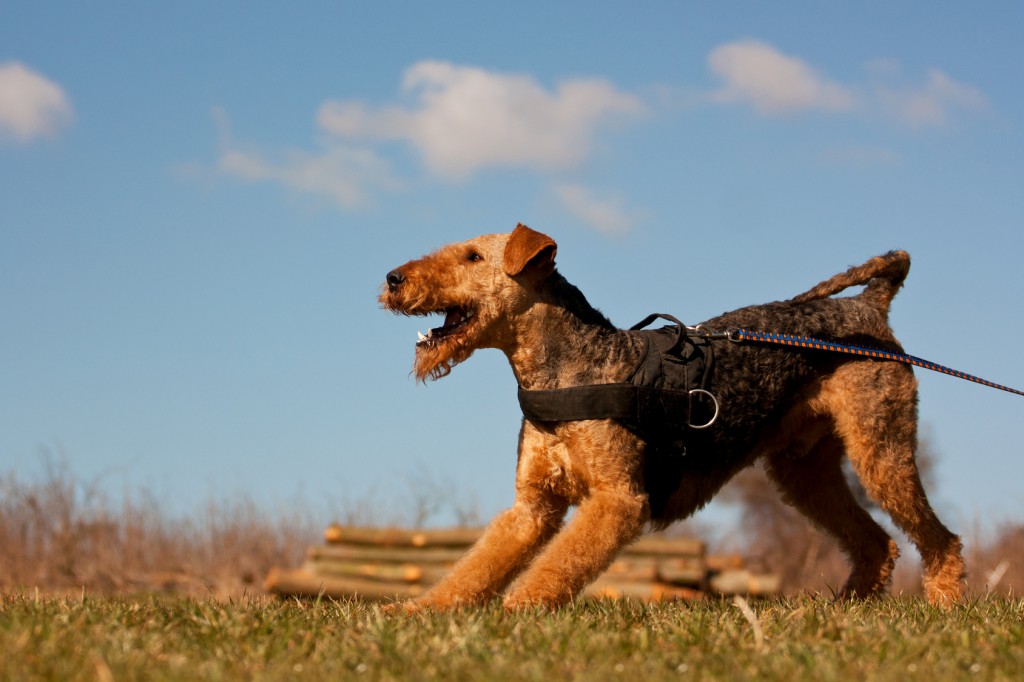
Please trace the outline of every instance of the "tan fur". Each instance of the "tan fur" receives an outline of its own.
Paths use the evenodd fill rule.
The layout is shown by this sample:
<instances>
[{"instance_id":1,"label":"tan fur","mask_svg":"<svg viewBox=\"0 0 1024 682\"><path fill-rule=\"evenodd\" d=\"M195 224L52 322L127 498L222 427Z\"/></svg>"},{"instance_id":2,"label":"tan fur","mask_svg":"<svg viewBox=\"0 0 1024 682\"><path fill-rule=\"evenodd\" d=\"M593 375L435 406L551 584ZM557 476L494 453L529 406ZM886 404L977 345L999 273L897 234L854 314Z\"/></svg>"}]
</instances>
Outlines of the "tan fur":
<instances>
[{"instance_id":1,"label":"tan fur","mask_svg":"<svg viewBox=\"0 0 1024 682\"><path fill-rule=\"evenodd\" d=\"M685 476L666 504L665 518L683 518L702 506L736 472L761 457L783 497L835 538L851 558L852 570L843 595L864 597L886 590L898 552L895 543L853 499L839 466L845 453L868 491L916 543L924 559L928 599L937 605L961 599L963 571L959 540L938 521L927 502L914 462L916 443L916 381L908 367L886 362L850 361L823 370L794 395L787 410L772 423L734 425L758 436L748 453L698 476ZM639 436L612 419L540 424L524 420L519 439L515 503L496 517L480 540L440 583L402 609L446 609L485 602L502 594L509 609L531 604L557 605L569 601L606 569L621 548L639 536L652 515L645 486L645 443ZM431 340L417 344L414 371L419 380L440 378L479 348L497 348L505 354L521 387L535 389L623 381L641 353L637 338L612 327L553 267L557 246L552 238L521 225L513 233L486 235L448 246L389 272L380 300L387 309L407 315L445 314L454 324L434 331ZM893 252L836 276L781 306L810 306L853 284L867 284L854 319L835 318L836 333L847 327L886 343L895 343L885 318L888 305L905 278L910 261L904 252ZM744 369L723 356L721 374L734 373L741 386ZM768 306L735 313L772 315ZM562 521L570 505L578 508L567 525Z\"/></svg>"}]
</instances>

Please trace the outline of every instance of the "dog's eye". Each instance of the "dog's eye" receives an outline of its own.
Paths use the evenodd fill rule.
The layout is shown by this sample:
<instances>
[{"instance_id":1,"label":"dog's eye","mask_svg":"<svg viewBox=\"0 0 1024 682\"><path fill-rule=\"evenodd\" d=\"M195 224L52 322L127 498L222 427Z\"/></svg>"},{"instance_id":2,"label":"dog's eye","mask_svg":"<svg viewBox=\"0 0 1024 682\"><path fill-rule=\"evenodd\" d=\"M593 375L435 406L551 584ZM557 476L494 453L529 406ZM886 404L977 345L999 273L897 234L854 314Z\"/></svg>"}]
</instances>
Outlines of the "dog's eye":
<instances>
[{"instance_id":1,"label":"dog's eye","mask_svg":"<svg viewBox=\"0 0 1024 682\"><path fill-rule=\"evenodd\" d=\"M472 251L467 254L467 260L471 262L477 262L483 260L483 256L478 253L474 251Z\"/></svg>"}]
</instances>

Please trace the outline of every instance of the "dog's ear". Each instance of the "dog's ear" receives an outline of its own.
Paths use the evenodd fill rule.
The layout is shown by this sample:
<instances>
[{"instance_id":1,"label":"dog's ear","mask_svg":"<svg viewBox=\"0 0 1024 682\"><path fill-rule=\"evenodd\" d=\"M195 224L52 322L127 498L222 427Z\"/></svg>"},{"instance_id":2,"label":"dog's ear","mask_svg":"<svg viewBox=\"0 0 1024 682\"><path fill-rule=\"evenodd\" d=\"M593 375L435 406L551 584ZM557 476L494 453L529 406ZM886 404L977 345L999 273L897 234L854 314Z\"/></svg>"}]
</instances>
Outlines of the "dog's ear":
<instances>
[{"instance_id":1,"label":"dog's ear","mask_svg":"<svg viewBox=\"0 0 1024 682\"><path fill-rule=\"evenodd\" d=\"M528 268L537 272L543 276L549 275L554 269L557 244L553 239L522 224L518 224L510 236L505 248L503 262L505 272L510 276L515 276L521 274Z\"/></svg>"}]
</instances>

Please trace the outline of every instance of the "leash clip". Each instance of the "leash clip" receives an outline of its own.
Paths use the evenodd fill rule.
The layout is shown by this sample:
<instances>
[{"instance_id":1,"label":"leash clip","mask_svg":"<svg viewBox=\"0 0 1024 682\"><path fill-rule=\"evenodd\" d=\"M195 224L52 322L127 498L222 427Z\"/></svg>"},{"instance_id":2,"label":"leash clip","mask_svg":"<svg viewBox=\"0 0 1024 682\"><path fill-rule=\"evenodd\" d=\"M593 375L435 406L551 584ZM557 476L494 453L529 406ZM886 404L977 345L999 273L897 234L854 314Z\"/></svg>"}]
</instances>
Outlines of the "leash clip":
<instances>
[{"instance_id":1,"label":"leash clip","mask_svg":"<svg viewBox=\"0 0 1024 682\"><path fill-rule=\"evenodd\" d=\"M709 340L732 339L732 330L724 331L718 331L701 324L694 326L686 326L687 334Z\"/></svg>"},{"instance_id":2,"label":"leash clip","mask_svg":"<svg viewBox=\"0 0 1024 682\"><path fill-rule=\"evenodd\" d=\"M745 340L742 329L736 328L730 328L723 331L714 330L702 324L694 326L686 326L687 334L708 340L727 340L735 343L739 343Z\"/></svg>"}]
</instances>

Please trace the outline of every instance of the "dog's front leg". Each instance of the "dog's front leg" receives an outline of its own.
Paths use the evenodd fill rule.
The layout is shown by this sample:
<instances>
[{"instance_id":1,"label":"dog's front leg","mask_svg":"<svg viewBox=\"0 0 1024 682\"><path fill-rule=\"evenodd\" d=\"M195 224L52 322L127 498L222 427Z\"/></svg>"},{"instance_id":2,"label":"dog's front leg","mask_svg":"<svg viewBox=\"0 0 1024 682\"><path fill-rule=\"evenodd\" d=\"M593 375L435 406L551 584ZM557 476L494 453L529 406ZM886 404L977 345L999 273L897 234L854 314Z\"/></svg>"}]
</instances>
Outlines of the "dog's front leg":
<instances>
[{"instance_id":1,"label":"dog's front leg","mask_svg":"<svg viewBox=\"0 0 1024 682\"><path fill-rule=\"evenodd\" d=\"M628 491L593 491L580 505L574 518L546 547L503 600L505 607L511 609L532 605L556 606L570 601L609 566L621 548L640 535L649 515L646 496Z\"/></svg>"},{"instance_id":2,"label":"dog's front leg","mask_svg":"<svg viewBox=\"0 0 1024 682\"><path fill-rule=\"evenodd\" d=\"M419 598L396 606L400 610L411 612L425 609L442 611L485 602L501 593L558 530L568 505L564 500L541 491L530 491L526 494L518 494L513 506L496 517L466 555L455 564L450 573Z\"/></svg>"}]
</instances>

